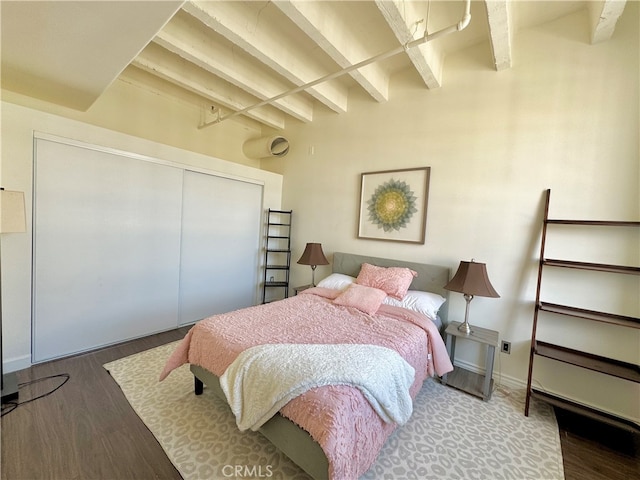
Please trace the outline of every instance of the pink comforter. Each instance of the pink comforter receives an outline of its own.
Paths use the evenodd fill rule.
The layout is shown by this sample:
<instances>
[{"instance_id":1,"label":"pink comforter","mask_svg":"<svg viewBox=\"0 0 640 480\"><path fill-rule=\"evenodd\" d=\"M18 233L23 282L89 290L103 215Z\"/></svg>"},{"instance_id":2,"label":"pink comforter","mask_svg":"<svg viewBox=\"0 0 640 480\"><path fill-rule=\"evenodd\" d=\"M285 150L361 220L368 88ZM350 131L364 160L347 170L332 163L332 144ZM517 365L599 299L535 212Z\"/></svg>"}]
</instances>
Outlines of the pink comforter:
<instances>
[{"instance_id":1,"label":"pink comforter","mask_svg":"<svg viewBox=\"0 0 640 480\"><path fill-rule=\"evenodd\" d=\"M453 369L444 344L435 324L422 314L397 307L382 305L376 315L368 315L354 308L335 305L330 301L341 292L316 287L302 292L297 296L281 301L216 315L197 323L188 333L167 361L160 379L164 379L172 370L185 363L197 364L220 377L241 351L256 345L275 343L335 344L340 343L355 343L379 345L396 350L417 372L410 393L414 399L424 380L435 373L440 376ZM374 462L385 441L395 428L395 424L385 423L376 413L360 391L353 387L337 385L311 389L290 402L279 412L307 431L322 448L329 462L329 475L332 480L356 479L367 471Z\"/></svg>"}]
</instances>

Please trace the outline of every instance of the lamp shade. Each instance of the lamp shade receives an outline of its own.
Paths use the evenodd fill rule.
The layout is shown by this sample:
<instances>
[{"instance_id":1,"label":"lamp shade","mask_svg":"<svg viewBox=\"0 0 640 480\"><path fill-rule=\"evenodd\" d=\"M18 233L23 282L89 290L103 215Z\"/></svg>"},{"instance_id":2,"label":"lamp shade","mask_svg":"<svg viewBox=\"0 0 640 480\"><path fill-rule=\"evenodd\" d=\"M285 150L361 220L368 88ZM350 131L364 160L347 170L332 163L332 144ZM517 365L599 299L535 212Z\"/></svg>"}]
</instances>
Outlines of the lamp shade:
<instances>
[{"instance_id":1,"label":"lamp shade","mask_svg":"<svg viewBox=\"0 0 640 480\"><path fill-rule=\"evenodd\" d=\"M11 233L26 232L26 227L24 192L19 191L11 191L0 189L0 233Z\"/></svg>"},{"instance_id":2,"label":"lamp shade","mask_svg":"<svg viewBox=\"0 0 640 480\"><path fill-rule=\"evenodd\" d=\"M496 298L500 297L491 284L488 277L485 264L483 263L461 261L457 271L451 281L443 287L448 290L462 293L466 295L477 296L492 297Z\"/></svg>"},{"instance_id":3,"label":"lamp shade","mask_svg":"<svg viewBox=\"0 0 640 480\"><path fill-rule=\"evenodd\" d=\"M307 243L304 251L297 263L303 265L309 265L313 266L322 265L328 265L329 263L324 254L320 243Z\"/></svg>"}]
</instances>

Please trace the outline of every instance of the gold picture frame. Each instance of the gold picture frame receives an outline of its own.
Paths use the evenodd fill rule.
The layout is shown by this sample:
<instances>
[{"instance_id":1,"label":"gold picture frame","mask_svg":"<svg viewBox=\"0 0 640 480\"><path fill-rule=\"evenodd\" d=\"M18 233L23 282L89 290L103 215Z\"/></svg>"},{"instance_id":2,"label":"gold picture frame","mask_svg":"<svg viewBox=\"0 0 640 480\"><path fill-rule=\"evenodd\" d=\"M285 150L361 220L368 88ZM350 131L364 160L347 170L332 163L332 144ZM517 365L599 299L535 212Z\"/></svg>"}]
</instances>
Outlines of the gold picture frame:
<instances>
[{"instance_id":1,"label":"gold picture frame","mask_svg":"<svg viewBox=\"0 0 640 480\"><path fill-rule=\"evenodd\" d=\"M430 173L430 166L406 169L361 173L360 200L358 228L358 238L421 244L425 243L426 226Z\"/></svg>"}]
</instances>

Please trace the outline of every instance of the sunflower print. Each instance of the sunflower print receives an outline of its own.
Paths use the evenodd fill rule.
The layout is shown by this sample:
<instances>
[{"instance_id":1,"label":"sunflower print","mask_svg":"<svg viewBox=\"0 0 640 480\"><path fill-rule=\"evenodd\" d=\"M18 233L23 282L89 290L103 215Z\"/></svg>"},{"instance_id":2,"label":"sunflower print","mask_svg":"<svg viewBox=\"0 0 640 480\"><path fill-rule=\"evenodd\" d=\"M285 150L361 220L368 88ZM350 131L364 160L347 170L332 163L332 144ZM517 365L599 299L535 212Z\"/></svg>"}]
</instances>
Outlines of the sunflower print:
<instances>
[{"instance_id":1,"label":"sunflower print","mask_svg":"<svg viewBox=\"0 0 640 480\"><path fill-rule=\"evenodd\" d=\"M375 191L367 202L370 221L386 232L397 231L407 227L414 213L417 213L416 202L417 198L411 190L408 184L403 181L397 181L392 179L378 186Z\"/></svg>"}]
</instances>

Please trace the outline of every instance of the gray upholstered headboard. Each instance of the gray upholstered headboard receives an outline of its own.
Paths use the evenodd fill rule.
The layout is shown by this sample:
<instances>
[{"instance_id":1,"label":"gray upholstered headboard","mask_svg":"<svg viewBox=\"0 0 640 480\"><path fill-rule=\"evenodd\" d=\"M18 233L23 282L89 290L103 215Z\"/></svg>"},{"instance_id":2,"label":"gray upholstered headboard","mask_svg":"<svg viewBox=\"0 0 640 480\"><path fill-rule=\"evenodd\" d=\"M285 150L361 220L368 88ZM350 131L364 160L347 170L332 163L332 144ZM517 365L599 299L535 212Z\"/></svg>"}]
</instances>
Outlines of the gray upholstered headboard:
<instances>
[{"instance_id":1,"label":"gray upholstered headboard","mask_svg":"<svg viewBox=\"0 0 640 480\"><path fill-rule=\"evenodd\" d=\"M446 326L447 322L449 291L442 288L448 283L450 274L450 269L443 266L381 258L345 253L337 252L333 254L333 259L332 272L358 277L357 276L363 263L384 267L406 267L415 271L419 274L412 282L410 289L425 291L436 293L447 299L439 311L439 315Z\"/></svg>"}]
</instances>

